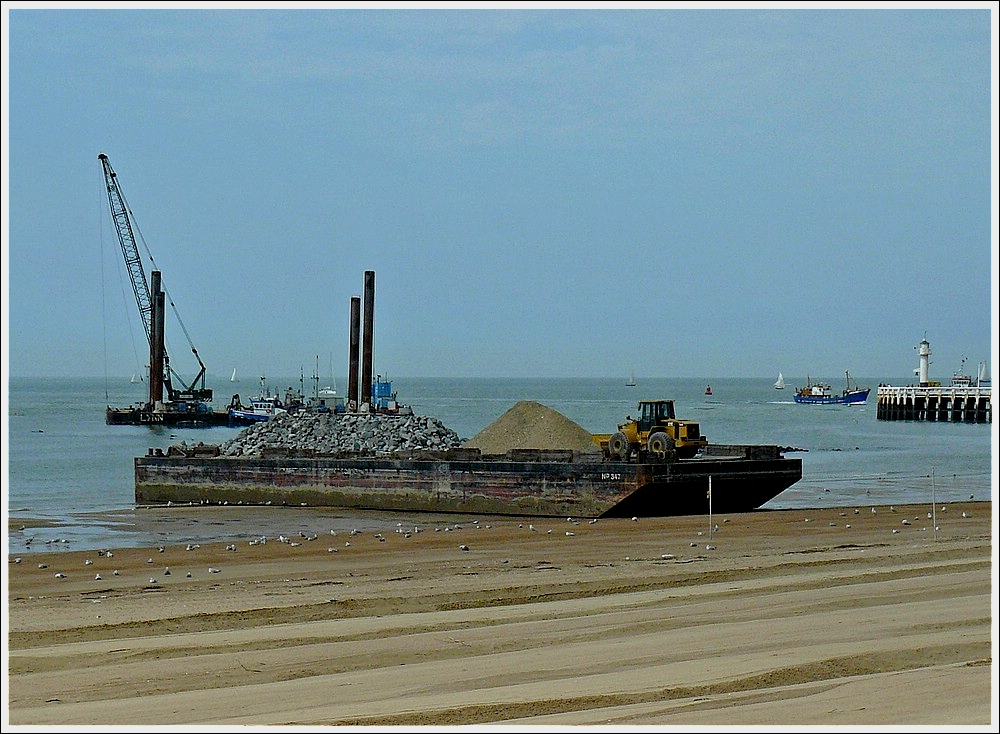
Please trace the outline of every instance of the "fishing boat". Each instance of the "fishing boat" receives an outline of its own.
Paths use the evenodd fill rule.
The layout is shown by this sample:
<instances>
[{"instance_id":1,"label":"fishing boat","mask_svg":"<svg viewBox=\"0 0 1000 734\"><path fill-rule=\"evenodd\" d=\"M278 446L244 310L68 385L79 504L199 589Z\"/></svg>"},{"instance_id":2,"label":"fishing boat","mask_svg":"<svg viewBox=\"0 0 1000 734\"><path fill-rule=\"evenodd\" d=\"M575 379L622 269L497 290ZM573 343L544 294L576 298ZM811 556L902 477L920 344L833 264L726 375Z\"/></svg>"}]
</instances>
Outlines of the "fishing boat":
<instances>
[{"instance_id":1,"label":"fishing boat","mask_svg":"<svg viewBox=\"0 0 1000 734\"><path fill-rule=\"evenodd\" d=\"M229 427L242 427L269 420L276 415L287 411L277 396L259 396L251 399L249 405L241 405L230 407L229 412Z\"/></svg>"},{"instance_id":2,"label":"fishing boat","mask_svg":"<svg viewBox=\"0 0 1000 734\"><path fill-rule=\"evenodd\" d=\"M278 414L299 409L304 405L301 390L297 392L290 387L286 390L284 401L277 394L271 395L266 383L266 377L262 376L260 380L261 387L258 395L251 398L248 405L243 405L238 394L233 396L233 400L228 411L229 419L228 423L230 427L242 427L269 420Z\"/></svg>"},{"instance_id":3,"label":"fishing boat","mask_svg":"<svg viewBox=\"0 0 1000 734\"><path fill-rule=\"evenodd\" d=\"M785 388L785 381L782 373L780 371L776 381L774 384L774 388L779 390Z\"/></svg>"},{"instance_id":4,"label":"fishing boat","mask_svg":"<svg viewBox=\"0 0 1000 734\"><path fill-rule=\"evenodd\" d=\"M812 383L808 376L806 386L797 389L794 398L795 403L810 404L836 404L845 405L865 403L870 392L870 388L860 388L855 385L853 387L849 372L845 372L846 378L846 388L839 394L834 394L829 383Z\"/></svg>"}]
</instances>

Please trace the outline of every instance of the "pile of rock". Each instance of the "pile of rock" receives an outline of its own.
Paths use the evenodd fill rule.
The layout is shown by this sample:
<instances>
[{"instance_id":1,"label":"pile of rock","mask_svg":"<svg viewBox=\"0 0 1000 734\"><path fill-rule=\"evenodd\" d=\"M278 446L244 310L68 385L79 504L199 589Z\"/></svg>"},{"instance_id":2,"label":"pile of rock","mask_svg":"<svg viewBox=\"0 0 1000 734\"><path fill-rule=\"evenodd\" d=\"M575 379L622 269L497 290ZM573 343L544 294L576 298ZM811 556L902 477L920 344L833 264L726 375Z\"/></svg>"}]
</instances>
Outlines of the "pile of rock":
<instances>
[{"instance_id":1,"label":"pile of rock","mask_svg":"<svg viewBox=\"0 0 1000 734\"><path fill-rule=\"evenodd\" d=\"M233 438L220 444L220 455L225 456L261 456L276 449L315 454L334 454L351 452L367 456L383 456L406 451L443 451L461 446L461 440L457 433L436 419L425 416L357 413L317 413L310 410L279 414L267 421L249 426Z\"/></svg>"}]
</instances>

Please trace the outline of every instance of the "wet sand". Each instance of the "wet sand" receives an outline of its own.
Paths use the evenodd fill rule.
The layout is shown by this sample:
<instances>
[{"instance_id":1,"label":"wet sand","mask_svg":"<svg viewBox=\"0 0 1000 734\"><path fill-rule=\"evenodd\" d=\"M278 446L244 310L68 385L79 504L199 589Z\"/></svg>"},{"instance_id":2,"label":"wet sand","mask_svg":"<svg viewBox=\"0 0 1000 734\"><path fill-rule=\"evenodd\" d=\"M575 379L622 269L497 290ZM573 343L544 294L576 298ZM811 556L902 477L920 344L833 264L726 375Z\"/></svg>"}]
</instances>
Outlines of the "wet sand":
<instances>
[{"instance_id":1,"label":"wet sand","mask_svg":"<svg viewBox=\"0 0 1000 734\"><path fill-rule=\"evenodd\" d=\"M449 525L351 531L235 533L230 541L11 556L7 562L9 725L311 725L649 725L984 726L997 724L993 659L992 503L970 502L938 506L936 533L925 505L769 511L700 517L611 520L454 518Z\"/></svg>"}]
</instances>

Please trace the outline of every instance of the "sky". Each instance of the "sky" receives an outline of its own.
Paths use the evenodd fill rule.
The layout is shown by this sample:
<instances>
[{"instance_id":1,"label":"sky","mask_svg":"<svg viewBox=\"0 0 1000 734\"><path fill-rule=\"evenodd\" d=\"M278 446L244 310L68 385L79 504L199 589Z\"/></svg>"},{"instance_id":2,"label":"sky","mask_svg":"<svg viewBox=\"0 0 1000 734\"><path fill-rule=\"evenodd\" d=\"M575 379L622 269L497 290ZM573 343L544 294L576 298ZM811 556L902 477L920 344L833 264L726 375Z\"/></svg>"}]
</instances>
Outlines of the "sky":
<instances>
[{"instance_id":1,"label":"sky","mask_svg":"<svg viewBox=\"0 0 1000 734\"><path fill-rule=\"evenodd\" d=\"M86 4L4 3L4 373L9 376L130 376L147 364L148 352L97 155L106 153L125 197L147 275L158 268L173 306L165 328L172 366L184 377L196 374L195 347L212 380L240 376L348 373L351 297L363 295L365 270L375 270L374 371L389 377L750 377L854 375L882 379L913 375L920 339L931 342L931 378L997 360L997 206L996 3L736 5L443 4L408 7L343 4Z\"/></svg>"}]
</instances>

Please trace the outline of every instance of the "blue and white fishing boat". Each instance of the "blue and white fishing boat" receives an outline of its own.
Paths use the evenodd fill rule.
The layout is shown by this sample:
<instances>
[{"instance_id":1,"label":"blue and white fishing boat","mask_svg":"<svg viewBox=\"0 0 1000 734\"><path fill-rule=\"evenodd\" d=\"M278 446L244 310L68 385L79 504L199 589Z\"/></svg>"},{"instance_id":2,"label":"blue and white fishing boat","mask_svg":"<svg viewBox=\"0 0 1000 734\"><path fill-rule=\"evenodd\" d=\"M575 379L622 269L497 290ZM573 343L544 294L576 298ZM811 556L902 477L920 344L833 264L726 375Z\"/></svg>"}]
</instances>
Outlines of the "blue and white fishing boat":
<instances>
[{"instance_id":1,"label":"blue and white fishing boat","mask_svg":"<svg viewBox=\"0 0 1000 734\"><path fill-rule=\"evenodd\" d=\"M833 394L831 387L828 383L813 383L807 376L807 385L797 389L793 398L796 403L809 404L843 404L848 405L866 403L871 388L859 388L855 385L853 389L849 372L845 372L846 378L846 388L839 394Z\"/></svg>"}]
</instances>

